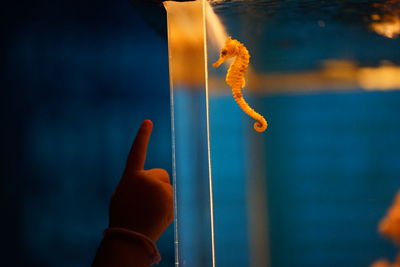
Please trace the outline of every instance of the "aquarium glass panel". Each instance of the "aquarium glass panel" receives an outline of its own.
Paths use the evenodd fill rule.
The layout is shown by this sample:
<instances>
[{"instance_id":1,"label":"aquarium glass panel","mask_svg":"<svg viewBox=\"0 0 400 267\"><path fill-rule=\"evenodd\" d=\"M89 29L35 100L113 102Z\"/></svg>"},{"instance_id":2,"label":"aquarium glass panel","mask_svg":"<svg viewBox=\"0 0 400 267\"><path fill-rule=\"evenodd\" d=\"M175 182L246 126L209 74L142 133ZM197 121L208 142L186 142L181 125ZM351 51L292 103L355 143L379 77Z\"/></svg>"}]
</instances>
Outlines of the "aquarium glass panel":
<instances>
[{"instance_id":1,"label":"aquarium glass panel","mask_svg":"<svg viewBox=\"0 0 400 267\"><path fill-rule=\"evenodd\" d=\"M203 2L204 27L202 32L192 31L193 36L204 36L204 98L195 99L183 109L188 113L196 106L206 107L201 113L204 124L192 125L209 138L196 148L198 154L205 153L208 158L207 165L212 182L212 197L206 189L203 194L212 205L209 218L204 217L215 230L208 240L215 241L215 265L220 266L254 266L283 267L306 266L393 266L400 263L399 249L400 231L400 200L395 200L400 188L400 1L324 1L216 0ZM186 56L181 67L195 71L197 65L189 62L194 59ZM180 163L187 167L194 163L192 158L182 157ZM178 201L178 209L185 204Z\"/></svg>"}]
</instances>

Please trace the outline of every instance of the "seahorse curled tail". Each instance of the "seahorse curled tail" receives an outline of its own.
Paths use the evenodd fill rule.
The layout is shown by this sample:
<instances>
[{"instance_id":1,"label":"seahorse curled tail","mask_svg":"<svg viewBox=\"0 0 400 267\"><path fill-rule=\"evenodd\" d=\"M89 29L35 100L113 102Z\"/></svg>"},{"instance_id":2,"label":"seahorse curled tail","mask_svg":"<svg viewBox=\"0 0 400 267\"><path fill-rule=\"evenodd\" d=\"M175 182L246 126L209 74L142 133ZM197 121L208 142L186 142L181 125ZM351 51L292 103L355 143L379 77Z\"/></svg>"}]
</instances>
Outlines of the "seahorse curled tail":
<instances>
[{"instance_id":1,"label":"seahorse curled tail","mask_svg":"<svg viewBox=\"0 0 400 267\"><path fill-rule=\"evenodd\" d=\"M245 113L257 121L253 124L253 126L254 130L258 132L263 132L267 129L268 125L268 124L264 117L249 106L247 102L245 100L241 92L241 88L237 88L232 88L232 92L234 99L239 106Z\"/></svg>"}]
</instances>

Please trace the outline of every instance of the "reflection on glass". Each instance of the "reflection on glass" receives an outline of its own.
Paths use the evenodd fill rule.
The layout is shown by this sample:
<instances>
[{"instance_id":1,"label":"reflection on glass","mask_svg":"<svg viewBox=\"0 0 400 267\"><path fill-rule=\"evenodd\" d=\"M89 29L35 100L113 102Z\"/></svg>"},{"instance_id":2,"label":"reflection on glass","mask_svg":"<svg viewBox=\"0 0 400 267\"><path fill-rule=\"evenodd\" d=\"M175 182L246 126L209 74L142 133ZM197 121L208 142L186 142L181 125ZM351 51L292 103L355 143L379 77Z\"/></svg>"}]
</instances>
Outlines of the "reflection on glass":
<instances>
[{"instance_id":1,"label":"reflection on glass","mask_svg":"<svg viewBox=\"0 0 400 267\"><path fill-rule=\"evenodd\" d=\"M175 242L176 266L202 267L215 265L214 246L213 212L211 174L209 162L209 140L208 131L206 77L204 35L204 3L199 1L181 3L175 2L164 2L168 17L168 36L171 100L173 151L173 178L175 198Z\"/></svg>"}]
</instances>

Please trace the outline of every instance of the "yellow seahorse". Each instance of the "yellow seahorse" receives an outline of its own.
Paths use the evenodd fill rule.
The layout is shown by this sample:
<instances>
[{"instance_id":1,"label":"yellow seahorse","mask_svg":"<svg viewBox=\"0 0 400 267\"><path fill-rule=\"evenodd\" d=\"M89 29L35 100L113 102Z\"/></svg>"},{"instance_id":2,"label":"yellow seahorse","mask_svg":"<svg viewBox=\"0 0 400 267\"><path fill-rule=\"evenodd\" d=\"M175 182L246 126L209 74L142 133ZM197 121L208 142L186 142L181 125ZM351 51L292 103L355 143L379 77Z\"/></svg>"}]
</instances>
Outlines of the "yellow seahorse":
<instances>
[{"instance_id":1,"label":"yellow seahorse","mask_svg":"<svg viewBox=\"0 0 400 267\"><path fill-rule=\"evenodd\" d=\"M251 117L258 121L254 123L254 129L258 132L262 132L266 130L268 124L264 117L251 108L244 99L241 91L245 84L245 80L244 76L247 70L249 62L250 55L247 49L243 44L238 41L228 37L223 48L222 48L219 59L214 63L213 62L213 67L217 68L226 60L229 58L236 57L234 61L230 66L228 70L226 78L226 82L232 89L232 93L234 98L236 102L243 111Z\"/></svg>"}]
</instances>

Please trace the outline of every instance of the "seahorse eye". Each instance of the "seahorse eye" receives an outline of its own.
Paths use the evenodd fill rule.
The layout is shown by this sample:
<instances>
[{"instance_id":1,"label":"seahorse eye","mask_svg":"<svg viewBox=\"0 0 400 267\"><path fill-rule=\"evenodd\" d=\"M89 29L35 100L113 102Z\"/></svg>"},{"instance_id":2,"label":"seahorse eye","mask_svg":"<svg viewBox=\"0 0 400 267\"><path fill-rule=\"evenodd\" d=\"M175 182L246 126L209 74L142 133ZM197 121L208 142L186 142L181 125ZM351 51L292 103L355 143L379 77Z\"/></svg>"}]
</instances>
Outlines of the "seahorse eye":
<instances>
[{"instance_id":1,"label":"seahorse eye","mask_svg":"<svg viewBox=\"0 0 400 267\"><path fill-rule=\"evenodd\" d=\"M223 56L227 56L226 55L228 51L225 49L224 48L221 52L222 57Z\"/></svg>"}]
</instances>

